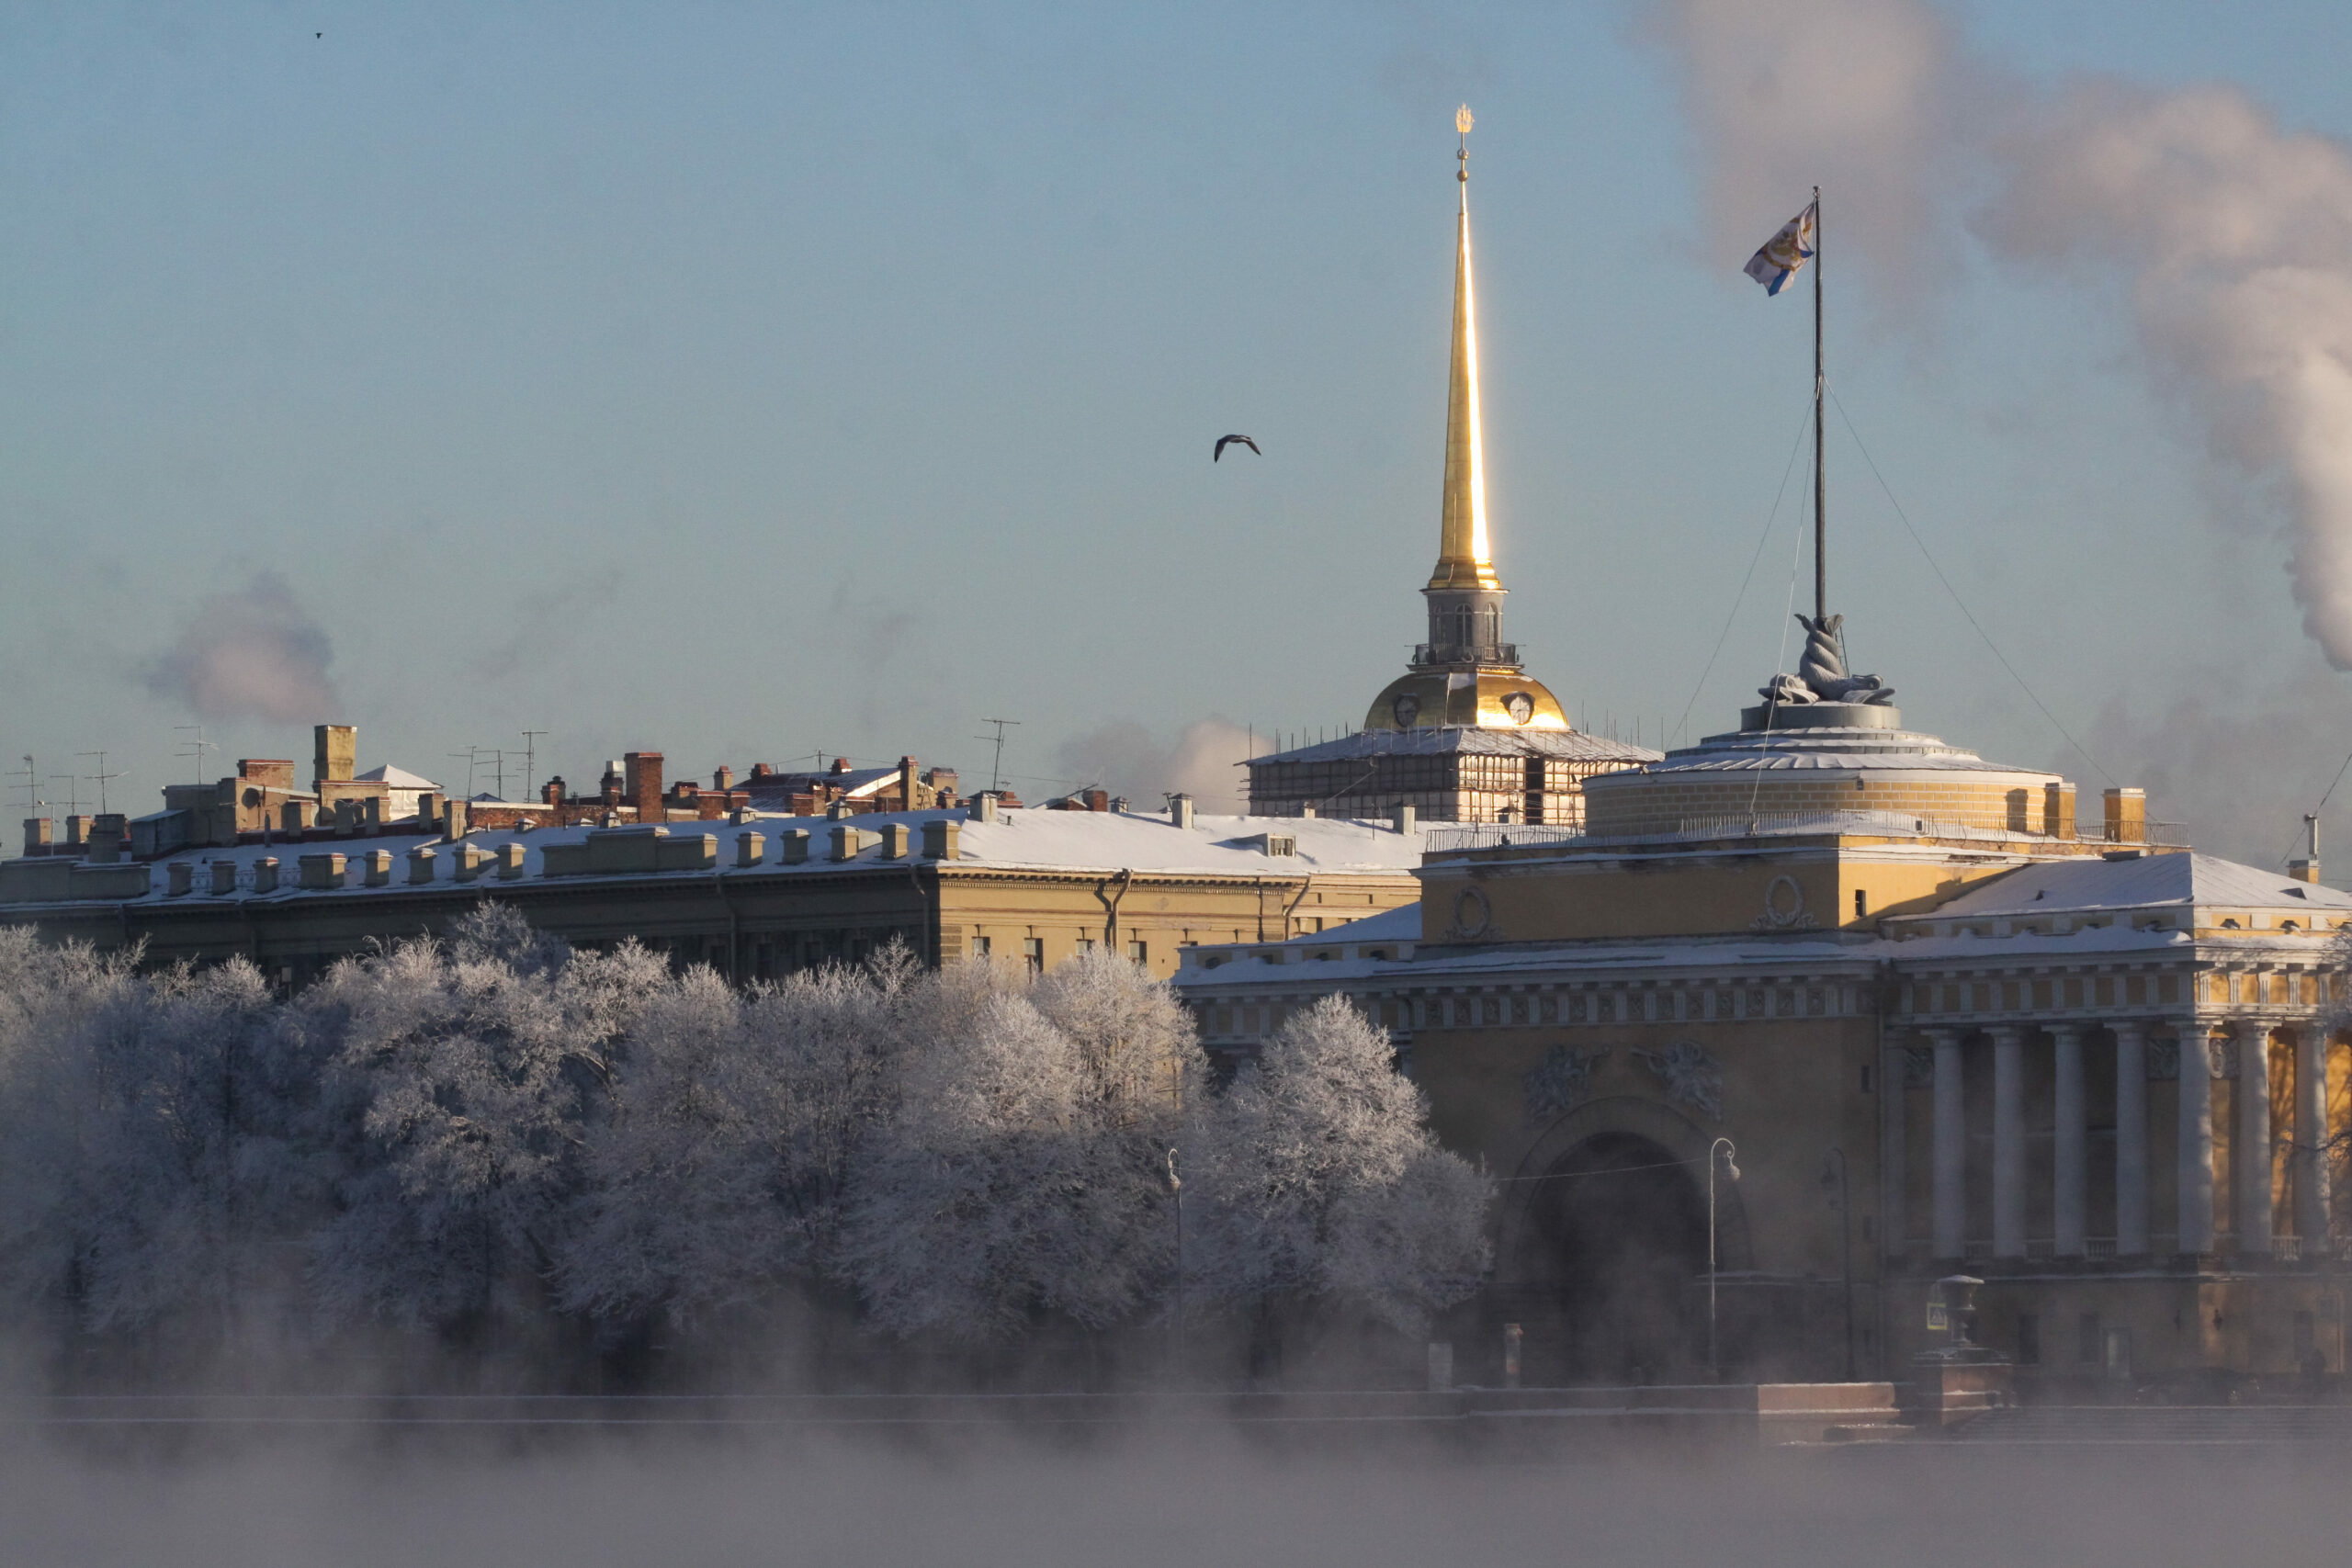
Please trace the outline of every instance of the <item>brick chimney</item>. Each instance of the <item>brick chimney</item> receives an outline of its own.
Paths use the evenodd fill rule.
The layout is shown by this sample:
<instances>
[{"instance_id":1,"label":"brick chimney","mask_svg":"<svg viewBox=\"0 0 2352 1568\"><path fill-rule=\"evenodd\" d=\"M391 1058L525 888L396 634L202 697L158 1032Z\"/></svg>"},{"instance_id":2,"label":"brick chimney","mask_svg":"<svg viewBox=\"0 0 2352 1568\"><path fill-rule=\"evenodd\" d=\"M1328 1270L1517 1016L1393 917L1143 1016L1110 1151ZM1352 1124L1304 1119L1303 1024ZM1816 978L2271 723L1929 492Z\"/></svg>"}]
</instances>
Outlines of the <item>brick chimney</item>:
<instances>
[{"instance_id":1,"label":"brick chimney","mask_svg":"<svg viewBox=\"0 0 2352 1568\"><path fill-rule=\"evenodd\" d=\"M563 804L565 785L560 774L551 776L542 789L541 795L543 803L551 807L559 807Z\"/></svg>"},{"instance_id":2,"label":"brick chimney","mask_svg":"<svg viewBox=\"0 0 2352 1568\"><path fill-rule=\"evenodd\" d=\"M2109 787L2103 792L2103 809L2105 838L2111 843L2141 843L2146 841L2145 791L2136 787Z\"/></svg>"},{"instance_id":3,"label":"brick chimney","mask_svg":"<svg viewBox=\"0 0 2352 1568\"><path fill-rule=\"evenodd\" d=\"M899 810L911 811L917 808L916 784L917 766L914 757L903 754L899 761Z\"/></svg>"},{"instance_id":4,"label":"brick chimney","mask_svg":"<svg viewBox=\"0 0 2352 1568\"><path fill-rule=\"evenodd\" d=\"M660 823L667 819L662 802L663 778L663 753L657 751L638 751L625 753L625 798L636 807L639 824Z\"/></svg>"},{"instance_id":5,"label":"brick chimney","mask_svg":"<svg viewBox=\"0 0 2352 1568\"><path fill-rule=\"evenodd\" d=\"M356 726L319 725L314 728L314 755L313 791L321 782L351 780L356 767Z\"/></svg>"},{"instance_id":6,"label":"brick chimney","mask_svg":"<svg viewBox=\"0 0 2352 1568\"><path fill-rule=\"evenodd\" d=\"M715 769L713 775L713 790L723 794L731 788L734 777L731 767L723 764Z\"/></svg>"},{"instance_id":7,"label":"brick chimney","mask_svg":"<svg viewBox=\"0 0 2352 1568\"><path fill-rule=\"evenodd\" d=\"M1095 788L1084 792L1085 809L1093 812L1107 812L1109 808L1109 796L1106 789Z\"/></svg>"}]
</instances>

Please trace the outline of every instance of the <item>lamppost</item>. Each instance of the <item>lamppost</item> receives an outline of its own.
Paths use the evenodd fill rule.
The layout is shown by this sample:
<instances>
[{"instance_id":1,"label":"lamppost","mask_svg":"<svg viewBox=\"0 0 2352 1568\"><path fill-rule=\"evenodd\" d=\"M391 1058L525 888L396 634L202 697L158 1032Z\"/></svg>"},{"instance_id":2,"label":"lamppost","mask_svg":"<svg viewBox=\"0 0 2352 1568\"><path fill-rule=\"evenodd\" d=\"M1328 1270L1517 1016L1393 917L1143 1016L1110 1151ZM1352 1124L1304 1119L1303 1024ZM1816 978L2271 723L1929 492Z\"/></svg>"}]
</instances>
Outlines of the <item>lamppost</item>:
<instances>
[{"instance_id":1,"label":"lamppost","mask_svg":"<svg viewBox=\"0 0 2352 1568\"><path fill-rule=\"evenodd\" d=\"M1850 1245L1850 1226L1847 1161L1841 1147L1832 1146L1826 1153L1821 1180L1825 1190L1835 1187L1841 1228L1841 1281L1845 1347L1845 1378L1849 1383L1856 1380Z\"/></svg>"},{"instance_id":2,"label":"lamppost","mask_svg":"<svg viewBox=\"0 0 2352 1568\"><path fill-rule=\"evenodd\" d=\"M1172 1201L1175 1271L1170 1328L1171 1378L1181 1382L1183 1363L1182 1313L1183 1266L1182 1208L1182 1183L1178 1172L1178 1150L1171 1146L1167 1153L1167 1178Z\"/></svg>"},{"instance_id":3,"label":"lamppost","mask_svg":"<svg viewBox=\"0 0 2352 1568\"><path fill-rule=\"evenodd\" d=\"M1741 1176L1736 1162L1736 1146L1728 1137L1718 1137L1710 1147L1708 1164L1708 1368L1711 1381L1720 1381L1717 1317L1717 1278L1718 1269L1716 1179L1718 1156L1726 1175L1736 1182Z\"/></svg>"}]
</instances>

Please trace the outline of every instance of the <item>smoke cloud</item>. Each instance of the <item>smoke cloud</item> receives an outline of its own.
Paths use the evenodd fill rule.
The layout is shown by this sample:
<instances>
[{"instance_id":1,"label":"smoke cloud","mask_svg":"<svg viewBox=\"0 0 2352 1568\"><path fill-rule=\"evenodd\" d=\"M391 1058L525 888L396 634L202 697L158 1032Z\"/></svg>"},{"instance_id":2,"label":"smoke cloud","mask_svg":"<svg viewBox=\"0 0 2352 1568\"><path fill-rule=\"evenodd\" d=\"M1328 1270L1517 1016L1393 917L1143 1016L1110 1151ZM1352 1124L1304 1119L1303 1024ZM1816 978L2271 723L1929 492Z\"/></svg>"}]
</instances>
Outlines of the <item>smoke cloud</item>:
<instances>
[{"instance_id":1,"label":"smoke cloud","mask_svg":"<svg viewBox=\"0 0 2352 1568\"><path fill-rule=\"evenodd\" d=\"M1246 783L1238 764L1250 755L1248 731L1226 719L1213 716L1189 724L1171 744L1162 745L1143 725L1120 721L1065 739L1057 750L1057 761L1064 776L1127 795L1145 806L1156 806L1163 795L1181 791L1194 795L1198 809L1216 814L1241 810Z\"/></svg>"},{"instance_id":2,"label":"smoke cloud","mask_svg":"<svg viewBox=\"0 0 2352 1568\"><path fill-rule=\"evenodd\" d=\"M255 573L243 589L205 599L173 646L151 660L142 681L153 695L185 705L201 719L256 718L288 723L318 718L338 705L336 691L327 671L334 654L326 629L300 604L283 578L266 570Z\"/></svg>"},{"instance_id":3,"label":"smoke cloud","mask_svg":"<svg viewBox=\"0 0 2352 1568\"><path fill-rule=\"evenodd\" d=\"M1742 257L1822 181L1841 235L1882 305L1899 307L1952 266L1948 242L1962 224L1999 260L2025 269L2119 278L2126 288L2153 388L2198 421L2210 453L2283 496L2290 520L2290 569L2305 630L2337 670L2352 669L2352 148L2328 137L2288 131L2244 93L2223 85L2160 91L2105 77L2035 84L1969 52L1943 13L1921 0L1827 0L1800 8L1758 8L1736 0L1665 0L1651 28L1675 62L1702 166L1711 235L1726 258Z\"/></svg>"}]
</instances>

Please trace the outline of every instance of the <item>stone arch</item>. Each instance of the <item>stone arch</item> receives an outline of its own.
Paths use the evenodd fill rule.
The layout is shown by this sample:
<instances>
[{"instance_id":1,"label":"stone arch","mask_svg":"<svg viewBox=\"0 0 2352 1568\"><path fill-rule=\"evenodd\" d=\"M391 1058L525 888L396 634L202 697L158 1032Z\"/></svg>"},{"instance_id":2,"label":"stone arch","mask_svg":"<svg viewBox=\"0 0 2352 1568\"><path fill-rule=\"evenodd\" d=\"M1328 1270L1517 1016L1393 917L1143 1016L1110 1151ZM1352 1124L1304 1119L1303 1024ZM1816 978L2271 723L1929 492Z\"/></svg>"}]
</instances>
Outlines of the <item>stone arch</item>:
<instances>
[{"instance_id":1,"label":"stone arch","mask_svg":"<svg viewBox=\"0 0 2352 1568\"><path fill-rule=\"evenodd\" d=\"M1661 1381L1690 1375L1703 1362L1707 1163L1717 1133L1657 1100L1618 1095L1587 1101L1553 1120L1529 1145L1502 1188L1494 1304L1527 1331L1531 1373L1572 1382ZM1738 1183L1719 1176L1716 1188L1718 1268L1727 1275L1753 1269L1753 1250Z\"/></svg>"},{"instance_id":2,"label":"stone arch","mask_svg":"<svg viewBox=\"0 0 2352 1568\"><path fill-rule=\"evenodd\" d=\"M1721 1131L1702 1126L1661 1101L1627 1094L1591 1099L1555 1118L1531 1142L1502 1185L1497 1248L1498 1281L1514 1281L1513 1261L1526 1246L1525 1225L1543 1175L1555 1168L1579 1146L1604 1134L1631 1134L1657 1144L1685 1164L1703 1192L1707 1152ZM1719 1180L1717 1190L1718 1267L1725 1272L1753 1269L1754 1261L1748 1224L1737 1183Z\"/></svg>"}]
</instances>

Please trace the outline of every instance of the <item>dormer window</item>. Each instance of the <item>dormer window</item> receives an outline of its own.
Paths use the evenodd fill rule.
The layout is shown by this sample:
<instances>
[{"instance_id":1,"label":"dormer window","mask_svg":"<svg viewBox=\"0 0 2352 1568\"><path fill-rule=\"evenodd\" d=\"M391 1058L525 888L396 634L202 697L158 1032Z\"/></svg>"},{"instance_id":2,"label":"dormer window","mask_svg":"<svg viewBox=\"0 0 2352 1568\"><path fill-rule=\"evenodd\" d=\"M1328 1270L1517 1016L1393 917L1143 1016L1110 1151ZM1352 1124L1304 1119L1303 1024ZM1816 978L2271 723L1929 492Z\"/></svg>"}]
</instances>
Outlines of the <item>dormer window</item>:
<instances>
[{"instance_id":1,"label":"dormer window","mask_svg":"<svg viewBox=\"0 0 2352 1568\"><path fill-rule=\"evenodd\" d=\"M2221 922L2221 928L2226 930L2240 930L2240 923L2235 918L2224 918Z\"/></svg>"},{"instance_id":2,"label":"dormer window","mask_svg":"<svg viewBox=\"0 0 2352 1568\"><path fill-rule=\"evenodd\" d=\"M2297 922L2291 919L2282 920L2278 929L2282 931L2291 932L2300 929Z\"/></svg>"}]
</instances>

